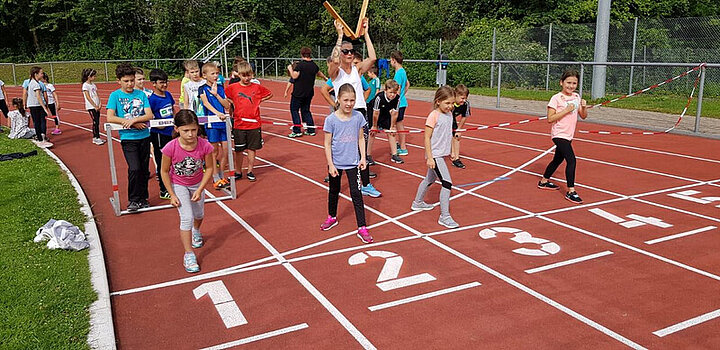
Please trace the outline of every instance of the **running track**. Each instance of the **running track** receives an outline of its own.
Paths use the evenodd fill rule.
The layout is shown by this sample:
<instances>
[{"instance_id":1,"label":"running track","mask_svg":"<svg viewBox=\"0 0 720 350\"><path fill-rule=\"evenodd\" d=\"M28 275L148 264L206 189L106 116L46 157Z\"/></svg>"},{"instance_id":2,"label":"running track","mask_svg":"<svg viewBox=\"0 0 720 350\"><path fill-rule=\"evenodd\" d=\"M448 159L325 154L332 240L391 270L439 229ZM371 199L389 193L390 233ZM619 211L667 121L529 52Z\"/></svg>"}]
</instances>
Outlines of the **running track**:
<instances>
[{"instance_id":1,"label":"running track","mask_svg":"<svg viewBox=\"0 0 720 350\"><path fill-rule=\"evenodd\" d=\"M376 243L364 246L355 236L353 211L347 195L340 203L339 225L327 233L317 229L327 212L322 135L289 140L287 127L264 126L265 147L259 153L256 183L238 181L238 199L206 205L205 246L197 252L202 271L191 276L182 269L177 213L172 209L115 217L108 200L111 193L107 147L93 146L79 84L57 86L62 106L63 135L53 137L54 151L75 174L90 200L101 235L109 277L116 334L120 349L161 348L225 348L247 344L255 348L665 348L720 348L720 141L674 135L640 136L578 135L573 144L578 157L577 186L586 204L576 205L564 200L561 191L538 191L534 184L553 155L546 122L464 133L462 148L467 170L450 169L455 186L450 211L462 227L448 231L436 223L439 208L428 212L413 212L408 208L425 170L421 134L408 135L410 154L403 165L390 163L385 140L377 142L373 151L378 177L373 182L384 196L365 199L368 223ZM265 121L289 121L288 99L281 98L285 83L263 81L276 95L260 107ZM471 121L477 125L525 119L523 115L475 109ZM431 106L428 102L411 101L405 125L420 129ZM122 203L126 207L126 169L122 153L116 149ZM317 93L312 109L319 125L328 110ZM149 185L152 205L162 204L155 179ZM98 84L103 104L117 84ZM439 185L429 190L428 201L437 200ZM10 97L21 95L17 87L9 87ZM179 91L178 82L171 82L170 92ZM564 165L556 174L562 179Z\"/></svg>"}]
</instances>

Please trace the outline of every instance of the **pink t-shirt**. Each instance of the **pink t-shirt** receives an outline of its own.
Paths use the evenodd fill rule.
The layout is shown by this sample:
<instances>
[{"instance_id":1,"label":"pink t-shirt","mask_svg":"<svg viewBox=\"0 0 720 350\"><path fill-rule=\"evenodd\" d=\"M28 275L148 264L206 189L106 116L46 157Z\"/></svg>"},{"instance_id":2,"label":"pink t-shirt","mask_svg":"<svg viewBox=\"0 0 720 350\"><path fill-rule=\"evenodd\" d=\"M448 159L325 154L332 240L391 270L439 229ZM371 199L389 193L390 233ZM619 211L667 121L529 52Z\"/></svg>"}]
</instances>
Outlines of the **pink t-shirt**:
<instances>
[{"instance_id":1,"label":"pink t-shirt","mask_svg":"<svg viewBox=\"0 0 720 350\"><path fill-rule=\"evenodd\" d=\"M551 138L562 138L568 140L572 140L574 135L577 122L578 112L578 107L572 111L553 123L551 130ZM580 98L578 94L574 93L570 96L565 95L561 92L554 95L549 102L547 106L554 109L558 112L566 108L568 104L568 102L573 101L579 106Z\"/></svg>"},{"instance_id":2,"label":"pink t-shirt","mask_svg":"<svg viewBox=\"0 0 720 350\"><path fill-rule=\"evenodd\" d=\"M198 142L196 147L193 151L188 151L182 148L177 137L168 143L162 150L163 155L168 156L171 160L171 164L170 175L172 183L187 186L196 185L202 181L203 173L203 164L206 155L213 153L213 147L205 138L198 138Z\"/></svg>"}]
</instances>

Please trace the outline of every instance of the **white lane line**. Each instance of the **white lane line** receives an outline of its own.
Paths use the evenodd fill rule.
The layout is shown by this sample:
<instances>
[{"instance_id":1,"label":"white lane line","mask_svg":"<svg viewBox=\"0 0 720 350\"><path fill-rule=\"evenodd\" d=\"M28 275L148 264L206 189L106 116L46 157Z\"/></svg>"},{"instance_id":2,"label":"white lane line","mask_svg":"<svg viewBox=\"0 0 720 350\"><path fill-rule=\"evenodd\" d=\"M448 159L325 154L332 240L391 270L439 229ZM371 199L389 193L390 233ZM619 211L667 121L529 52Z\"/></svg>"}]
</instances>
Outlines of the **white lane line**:
<instances>
[{"instance_id":1,"label":"white lane line","mask_svg":"<svg viewBox=\"0 0 720 350\"><path fill-rule=\"evenodd\" d=\"M552 269L577 263L594 259L613 254L613 251L605 251L593 254L564 261L556 263L546 265L526 270L525 271L526 273L531 274Z\"/></svg>"},{"instance_id":2,"label":"white lane line","mask_svg":"<svg viewBox=\"0 0 720 350\"><path fill-rule=\"evenodd\" d=\"M668 335L688 328L707 321L711 320L715 318L720 317L720 309L713 311L696 317L679 323L657 331L653 332L653 334L659 337L663 337Z\"/></svg>"},{"instance_id":3,"label":"white lane line","mask_svg":"<svg viewBox=\"0 0 720 350\"><path fill-rule=\"evenodd\" d=\"M631 198L632 200L643 203L674 211L694 216L713 221L720 222L720 218L713 217L697 213L690 211L677 208L661 204L638 198Z\"/></svg>"},{"instance_id":4,"label":"white lane line","mask_svg":"<svg viewBox=\"0 0 720 350\"><path fill-rule=\"evenodd\" d=\"M261 340L304 329L309 327L306 323L302 323L297 325L284 328L269 332L264 333L249 337L209 347L203 348L200 350L216 350L225 349Z\"/></svg>"},{"instance_id":5,"label":"white lane line","mask_svg":"<svg viewBox=\"0 0 720 350\"><path fill-rule=\"evenodd\" d=\"M689 231L672 235L667 236L643 242L650 245L670 240L674 239L688 236L712 230L718 228L715 226L709 226Z\"/></svg>"},{"instance_id":6,"label":"white lane line","mask_svg":"<svg viewBox=\"0 0 720 350\"><path fill-rule=\"evenodd\" d=\"M358 342L364 349L376 349L374 345L313 285L293 266L261 235L250 225L224 203L219 201L215 203L224 210L234 219L239 223L269 251L277 260L281 262L283 267L288 270L299 283L318 300L321 304ZM214 199L214 195L207 190L205 194Z\"/></svg>"},{"instance_id":7,"label":"white lane line","mask_svg":"<svg viewBox=\"0 0 720 350\"><path fill-rule=\"evenodd\" d=\"M479 286L482 284L478 282L472 282L466 284L422 294L419 295L398 300L368 307L369 311L376 311L396 306L430 298L433 297L463 290Z\"/></svg>"},{"instance_id":8,"label":"white lane line","mask_svg":"<svg viewBox=\"0 0 720 350\"><path fill-rule=\"evenodd\" d=\"M590 212L613 222L616 223L621 223L626 221L628 220L619 217L613 214L599 208L593 208L595 209L590 209L589 212Z\"/></svg>"}]
</instances>

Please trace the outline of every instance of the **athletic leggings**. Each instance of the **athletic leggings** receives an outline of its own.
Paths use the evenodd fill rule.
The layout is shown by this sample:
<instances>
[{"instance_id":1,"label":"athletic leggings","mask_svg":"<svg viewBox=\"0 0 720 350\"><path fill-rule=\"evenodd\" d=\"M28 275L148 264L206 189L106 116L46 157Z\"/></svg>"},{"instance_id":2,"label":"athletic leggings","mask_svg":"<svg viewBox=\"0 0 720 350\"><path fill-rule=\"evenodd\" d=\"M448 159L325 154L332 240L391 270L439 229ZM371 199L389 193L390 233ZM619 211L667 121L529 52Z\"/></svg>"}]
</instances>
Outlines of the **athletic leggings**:
<instances>
[{"instance_id":1,"label":"athletic leggings","mask_svg":"<svg viewBox=\"0 0 720 350\"><path fill-rule=\"evenodd\" d=\"M546 180L550 178L564 159L566 162L565 174L568 187L574 187L576 163L576 158L571 144L571 140L567 140L562 138L553 138L552 141L556 144L555 154L552 161L548 165L543 176Z\"/></svg>"},{"instance_id":2,"label":"athletic leggings","mask_svg":"<svg viewBox=\"0 0 720 350\"><path fill-rule=\"evenodd\" d=\"M58 127L60 123L59 124L59 119L57 116L56 106L53 102L52 104L48 104L48 110L49 108L51 115L52 113L51 117L54 117L54 121L57 128Z\"/></svg>"},{"instance_id":3,"label":"athletic leggings","mask_svg":"<svg viewBox=\"0 0 720 350\"><path fill-rule=\"evenodd\" d=\"M100 121L100 111L96 109L89 109L87 110L92 120L93 126L93 138L100 138L100 131L99 127Z\"/></svg>"},{"instance_id":4,"label":"athletic leggings","mask_svg":"<svg viewBox=\"0 0 720 350\"><path fill-rule=\"evenodd\" d=\"M435 162L435 169L428 169L426 176L420 184L419 184L415 199L416 204L422 202L429 187L431 185L437 180L441 181L442 187L440 194L440 198L441 217L445 217L450 216L449 209L449 201L452 184L452 180L444 158L440 157L434 158Z\"/></svg>"},{"instance_id":5,"label":"athletic leggings","mask_svg":"<svg viewBox=\"0 0 720 350\"><path fill-rule=\"evenodd\" d=\"M37 106L32 106L34 107L29 107L34 126L36 132L36 136L39 141L44 141L44 136L46 133L46 120L47 114L43 107Z\"/></svg>"},{"instance_id":6,"label":"athletic leggings","mask_svg":"<svg viewBox=\"0 0 720 350\"><path fill-rule=\"evenodd\" d=\"M5 118L9 118L8 114L9 112L8 107L6 103L5 99L0 99L0 112L1 110Z\"/></svg>"},{"instance_id":7,"label":"athletic leggings","mask_svg":"<svg viewBox=\"0 0 720 350\"><path fill-rule=\"evenodd\" d=\"M191 186L186 186L174 183L173 182L172 187L180 203L180 207L177 207L180 218L180 230L186 231L190 231L193 227L194 220L204 219L204 197L205 199L204 191L201 195L199 200L194 203L191 199L193 194L199 187L199 183Z\"/></svg>"},{"instance_id":8,"label":"athletic leggings","mask_svg":"<svg viewBox=\"0 0 720 350\"><path fill-rule=\"evenodd\" d=\"M329 176L328 208L329 216L337 217L337 212L342 173L345 172L349 183L350 194L354 208L358 228L359 227L366 226L364 206L361 190L361 184L362 184L358 168L353 168L349 169L338 169L338 176Z\"/></svg>"},{"instance_id":9,"label":"athletic leggings","mask_svg":"<svg viewBox=\"0 0 720 350\"><path fill-rule=\"evenodd\" d=\"M363 186L366 186L370 184L370 166L366 166L365 169L360 171L360 176ZM367 154L369 134L369 128L367 124L363 128L363 132L365 140L365 153ZM355 110L360 112L368 123L367 110L366 108L356 108Z\"/></svg>"}]
</instances>

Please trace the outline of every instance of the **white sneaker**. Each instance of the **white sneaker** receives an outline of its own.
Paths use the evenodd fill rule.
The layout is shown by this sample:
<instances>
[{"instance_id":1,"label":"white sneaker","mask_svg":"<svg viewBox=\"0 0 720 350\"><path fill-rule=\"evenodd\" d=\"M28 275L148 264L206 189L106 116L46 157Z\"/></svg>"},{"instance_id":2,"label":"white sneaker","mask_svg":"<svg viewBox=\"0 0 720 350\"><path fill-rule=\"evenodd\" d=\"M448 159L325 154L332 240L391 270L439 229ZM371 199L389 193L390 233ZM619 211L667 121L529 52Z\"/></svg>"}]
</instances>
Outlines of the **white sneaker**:
<instances>
[{"instance_id":1,"label":"white sneaker","mask_svg":"<svg viewBox=\"0 0 720 350\"><path fill-rule=\"evenodd\" d=\"M53 143L52 143L48 141L45 141L41 142L43 148L49 148L53 147Z\"/></svg>"},{"instance_id":2,"label":"white sneaker","mask_svg":"<svg viewBox=\"0 0 720 350\"><path fill-rule=\"evenodd\" d=\"M411 206L411 210L419 211L420 210L430 210L434 209L434 206L423 201L419 202L420 203L413 201Z\"/></svg>"},{"instance_id":3,"label":"white sneaker","mask_svg":"<svg viewBox=\"0 0 720 350\"><path fill-rule=\"evenodd\" d=\"M439 224L448 228L452 229L456 228L460 226L458 223L453 220L451 216L443 217L441 216L438 221L438 225Z\"/></svg>"}]
</instances>

